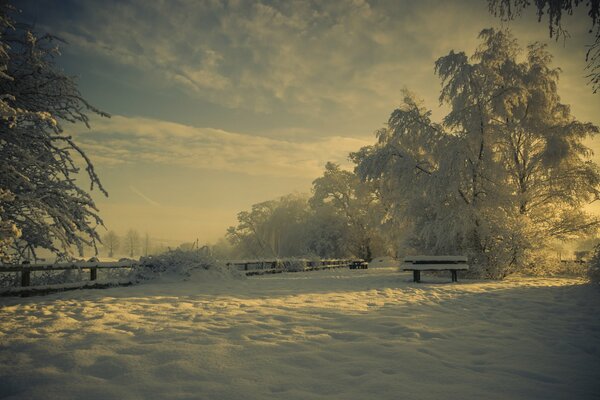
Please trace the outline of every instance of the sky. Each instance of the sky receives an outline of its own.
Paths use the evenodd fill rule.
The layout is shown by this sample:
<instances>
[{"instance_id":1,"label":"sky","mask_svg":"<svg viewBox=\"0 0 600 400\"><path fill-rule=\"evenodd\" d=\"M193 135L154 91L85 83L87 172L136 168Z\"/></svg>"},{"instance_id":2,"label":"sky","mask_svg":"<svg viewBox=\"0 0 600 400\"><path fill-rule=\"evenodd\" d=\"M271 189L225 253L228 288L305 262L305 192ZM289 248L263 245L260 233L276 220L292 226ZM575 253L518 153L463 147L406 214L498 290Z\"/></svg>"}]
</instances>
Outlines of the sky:
<instances>
[{"instance_id":1,"label":"sky","mask_svg":"<svg viewBox=\"0 0 600 400\"><path fill-rule=\"evenodd\" d=\"M375 142L374 131L382 127L402 98L402 89L409 89L423 99L438 121L445 113L438 100L440 83L433 71L434 61L452 50L472 53L478 43L477 35L483 28L508 26L523 46L534 41L546 42L562 72L558 93L579 120L600 124L600 94L594 95L585 77L585 45L593 41L588 32L591 22L582 9L563 19L570 36L566 41L549 39L546 21L538 22L532 10L508 24L489 14L486 0L438 1L390 1L372 0L306 1L88 0L20 0L21 19L34 24L38 32L54 34L65 41L56 64L78 79L80 90L88 102L110 114L111 118L91 117L91 128L75 125L64 126L91 158L110 197L92 192L107 228L122 234L131 228L147 234L156 242L171 246L184 242L214 243L236 219L236 214L254 204L294 192L310 192L312 181L321 175L326 161L334 161L349 169L348 153ZM600 139L589 142L600 162Z\"/></svg>"}]
</instances>

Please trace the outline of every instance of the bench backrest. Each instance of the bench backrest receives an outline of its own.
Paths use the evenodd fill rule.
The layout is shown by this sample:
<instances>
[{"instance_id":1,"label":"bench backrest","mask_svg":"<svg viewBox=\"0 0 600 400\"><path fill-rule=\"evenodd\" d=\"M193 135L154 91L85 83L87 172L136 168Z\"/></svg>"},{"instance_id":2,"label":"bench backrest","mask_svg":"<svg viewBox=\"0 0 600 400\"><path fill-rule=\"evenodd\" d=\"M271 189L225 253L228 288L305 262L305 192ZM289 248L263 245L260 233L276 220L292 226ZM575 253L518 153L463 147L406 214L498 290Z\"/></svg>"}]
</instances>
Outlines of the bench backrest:
<instances>
[{"instance_id":1,"label":"bench backrest","mask_svg":"<svg viewBox=\"0 0 600 400\"><path fill-rule=\"evenodd\" d=\"M403 263L424 264L467 264L467 256L453 256L449 255L445 256L430 256L418 255L416 256L408 256L403 259Z\"/></svg>"}]
</instances>

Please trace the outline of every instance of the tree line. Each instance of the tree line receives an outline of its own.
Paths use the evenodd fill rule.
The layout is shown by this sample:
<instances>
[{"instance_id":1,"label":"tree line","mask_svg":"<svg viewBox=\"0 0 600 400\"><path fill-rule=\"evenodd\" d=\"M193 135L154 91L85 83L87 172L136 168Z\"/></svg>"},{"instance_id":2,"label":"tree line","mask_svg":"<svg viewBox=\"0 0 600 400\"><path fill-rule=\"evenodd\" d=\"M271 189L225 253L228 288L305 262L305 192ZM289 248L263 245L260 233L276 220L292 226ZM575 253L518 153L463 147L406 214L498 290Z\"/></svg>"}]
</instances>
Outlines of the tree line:
<instances>
[{"instance_id":1,"label":"tree line","mask_svg":"<svg viewBox=\"0 0 600 400\"><path fill-rule=\"evenodd\" d=\"M383 236L380 222L384 211L374 186L370 183L361 181L355 173L343 170L336 163L327 163L323 176L314 180L312 196L296 193L287 195L275 200L262 202L252 206L251 210L240 212L237 217L239 225L228 228L226 237L232 247L230 253L235 258L256 258L301 257L312 256L322 258L338 258L355 257L370 260L375 253L379 254L391 251L394 247L387 236Z\"/></svg>"},{"instance_id":2,"label":"tree line","mask_svg":"<svg viewBox=\"0 0 600 400\"><path fill-rule=\"evenodd\" d=\"M313 254L321 256L356 256L367 260L376 255L407 252L468 255L480 276L498 278L547 261L548 251L554 242L587 237L597 232L600 219L584 211L584 206L600 198L600 169L591 159L592 152L584 141L600 132L593 123L578 121L571 113L569 105L562 103L558 91L560 69L552 65L552 56L543 44L533 43L523 50L508 30L485 29L479 34L480 44L473 55L453 51L435 61L435 72L442 82L439 102L451 109L441 122L432 121L432 113L415 94L406 91L402 104L392 112L386 125L375 132L377 142L349 155L355 166L354 171L343 171L335 164L327 163L323 176L313 182L312 197L292 195L254 205L251 210L238 213L238 226L228 228L227 237L237 254L256 257Z\"/></svg>"},{"instance_id":3,"label":"tree line","mask_svg":"<svg viewBox=\"0 0 600 400\"><path fill-rule=\"evenodd\" d=\"M102 244L107 256L111 258L119 254L125 255L131 258L142 255L143 257L157 252L161 252L162 248L155 247L147 232L143 237L137 230L131 229L122 235L118 235L115 231L111 230L102 236Z\"/></svg>"},{"instance_id":4,"label":"tree line","mask_svg":"<svg viewBox=\"0 0 600 400\"><path fill-rule=\"evenodd\" d=\"M140 234L136 229L128 229L125 233L120 235L111 229L102 236L102 246L103 254L110 258L115 258L118 256L123 256L131 258L144 257L158 255L162 254L170 250L178 249L183 251L200 250L208 246L201 246L197 240L192 242L182 242L176 245L169 246L165 244L164 240L153 238L148 233ZM203 250L207 252L210 250Z\"/></svg>"}]
</instances>

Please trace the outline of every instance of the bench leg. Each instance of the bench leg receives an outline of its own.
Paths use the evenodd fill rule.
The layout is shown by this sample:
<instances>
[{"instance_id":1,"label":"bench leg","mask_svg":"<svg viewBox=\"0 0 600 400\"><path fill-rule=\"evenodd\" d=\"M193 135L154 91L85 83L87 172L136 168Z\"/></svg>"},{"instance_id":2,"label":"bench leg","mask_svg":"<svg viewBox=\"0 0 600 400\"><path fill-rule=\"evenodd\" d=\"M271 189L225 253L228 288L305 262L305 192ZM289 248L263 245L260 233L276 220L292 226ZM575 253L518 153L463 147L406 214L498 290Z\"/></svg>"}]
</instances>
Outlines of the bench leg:
<instances>
[{"instance_id":1,"label":"bench leg","mask_svg":"<svg viewBox=\"0 0 600 400\"><path fill-rule=\"evenodd\" d=\"M416 270L413 270L413 282L420 283L420 271Z\"/></svg>"},{"instance_id":2,"label":"bench leg","mask_svg":"<svg viewBox=\"0 0 600 400\"><path fill-rule=\"evenodd\" d=\"M452 278L452 282L457 282L457 270L451 270Z\"/></svg>"}]
</instances>

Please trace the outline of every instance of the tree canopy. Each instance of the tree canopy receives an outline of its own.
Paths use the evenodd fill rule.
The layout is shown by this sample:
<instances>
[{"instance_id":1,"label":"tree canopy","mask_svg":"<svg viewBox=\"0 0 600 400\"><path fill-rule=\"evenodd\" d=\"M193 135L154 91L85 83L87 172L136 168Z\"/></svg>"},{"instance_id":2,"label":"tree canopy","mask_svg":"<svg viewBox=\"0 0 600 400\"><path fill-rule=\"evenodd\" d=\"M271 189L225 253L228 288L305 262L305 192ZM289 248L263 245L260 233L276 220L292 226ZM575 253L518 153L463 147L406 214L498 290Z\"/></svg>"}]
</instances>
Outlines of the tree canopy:
<instances>
[{"instance_id":1,"label":"tree canopy","mask_svg":"<svg viewBox=\"0 0 600 400\"><path fill-rule=\"evenodd\" d=\"M568 33L562 24L564 14L572 15L575 8L585 1L582 0L538 0L534 1L539 23L546 14L550 38L554 37L558 40L561 37L567 37ZM589 30L595 37L594 42L589 45L586 54L586 58L588 74L594 93L600 89L600 0L586 0L585 5L588 9L588 15L591 20L591 26ZM522 11L531 5L530 0L488 0L489 8L494 15L506 20L510 20L520 15Z\"/></svg>"},{"instance_id":2,"label":"tree canopy","mask_svg":"<svg viewBox=\"0 0 600 400\"><path fill-rule=\"evenodd\" d=\"M250 210L238 213L238 225L228 229L227 238L234 247L233 253L239 257L263 258L286 257L308 257L333 258L354 257L370 260L375 253L380 255L388 251L387 242L381 233L382 210L373 183L363 182L352 172L344 170L334 163L327 163L323 175L313 181L313 196L301 194L290 194L277 199L254 204Z\"/></svg>"},{"instance_id":3,"label":"tree canopy","mask_svg":"<svg viewBox=\"0 0 600 400\"><path fill-rule=\"evenodd\" d=\"M89 127L88 112L108 116L88 103L82 96L73 77L67 75L56 66L55 61L60 54L58 45L61 40L51 35L38 36L28 25L15 22L11 16L15 9L5 2L0 5L0 219L2 225L0 240L3 244L1 256L6 260L23 258L26 250L35 254L35 248L44 248L62 256L69 254L72 246L81 249L85 246L95 247L99 238L96 228L103 224L93 200L89 194L78 186L74 178L83 167L91 180L91 190L96 186L102 193L106 194L90 160L63 128L64 123L82 123Z\"/></svg>"},{"instance_id":4,"label":"tree canopy","mask_svg":"<svg viewBox=\"0 0 600 400\"><path fill-rule=\"evenodd\" d=\"M378 181L383 199L391 205L395 219L404 221L412 227L411 244L418 250L436 253L466 253L483 268L482 273L489 276L502 276L530 262L536 251L553 239L566 239L594 231L600 222L582 210L583 205L599 198L600 172L597 165L590 161L591 150L585 146L584 139L599 132L597 126L581 122L572 116L568 105L561 103L558 93L559 70L551 65L552 57L542 44L535 43L528 46L523 59L519 58L522 49L507 30L485 29L480 34L481 44L472 56L453 51L436 61L434 70L443 83L439 102L449 105L450 111L439 124L431 120L431 112L413 95L407 92L403 105L392 113L386 127L377 132L377 143L353 154L359 176L368 181Z\"/></svg>"}]
</instances>

